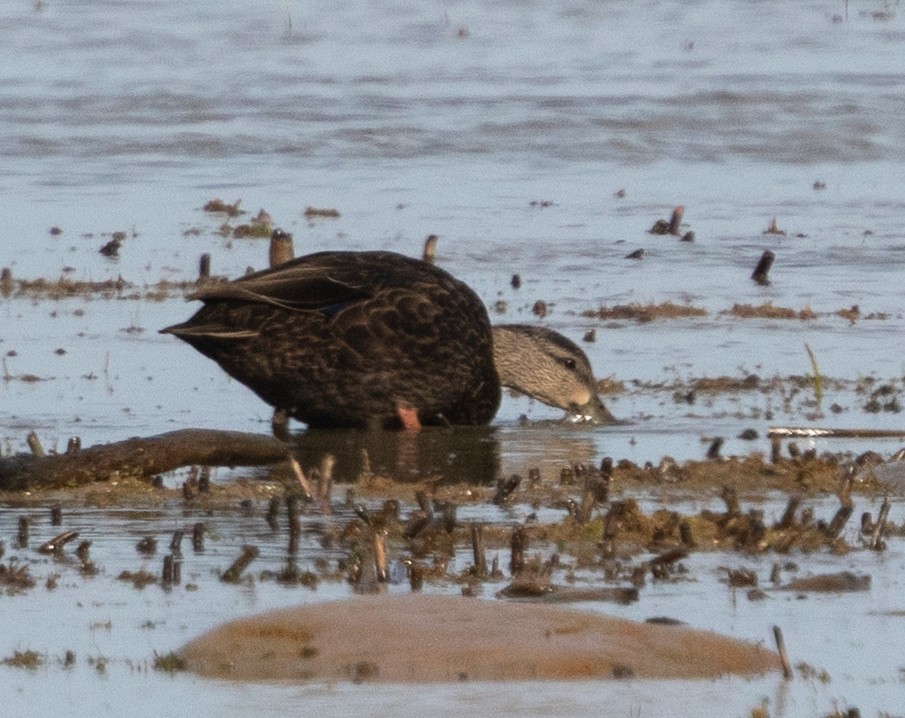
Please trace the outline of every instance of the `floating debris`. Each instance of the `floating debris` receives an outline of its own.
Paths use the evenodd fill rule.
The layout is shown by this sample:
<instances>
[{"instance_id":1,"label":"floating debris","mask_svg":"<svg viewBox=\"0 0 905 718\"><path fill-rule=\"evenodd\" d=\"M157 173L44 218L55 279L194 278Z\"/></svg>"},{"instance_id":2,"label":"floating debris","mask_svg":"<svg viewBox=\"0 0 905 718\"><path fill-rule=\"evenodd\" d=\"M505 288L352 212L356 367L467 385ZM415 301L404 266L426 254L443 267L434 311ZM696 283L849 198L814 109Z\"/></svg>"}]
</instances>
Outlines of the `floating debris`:
<instances>
[{"instance_id":1,"label":"floating debris","mask_svg":"<svg viewBox=\"0 0 905 718\"><path fill-rule=\"evenodd\" d=\"M42 655L33 650L21 651L16 650L11 656L1 659L0 664L11 667L24 668L31 670L35 670L45 663Z\"/></svg>"},{"instance_id":2,"label":"floating debris","mask_svg":"<svg viewBox=\"0 0 905 718\"><path fill-rule=\"evenodd\" d=\"M676 206L673 211L669 220L662 219L658 219L648 231L648 233L656 235L667 235L679 236L680 232L679 230L684 213L684 206Z\"/></svg>"},{"instance_id":3,"label":"floating debris","mask_svg":"<svg viewBox=\"0 0 905 718\"><path fill-rule=\"evenodd\" d=\"M206 203L203 207L203 211L211 213L220 213L225 214L229 217L235 217L245 212L240 209L241 200L237 200L232 204L228 204L217 198Z\"/></svg>"},{"instance_id":4,"label":"floating debris","mask_svg":"<svg viewBox=\"0 0 905 718\"><path fill-rule=\"evenodd\" d=\"M126 571L122 571L117 577L118 580L132 583L135 588L140 590L149 585L153 585L157 583L157 577L144 569L136 572Z\"/></svg>"},{"instance_id":5,"label":"floating debris","mask_svg":"<svg viewBox=\"0 0 905 718\"><path fill-rule=\"evenodd\" d=\"M788 591L833 593L840 592L856 592L869 591L871 587L871 577L867 575L858 575L848 570L836 573L823 574L793 580L781 588Z\"/></svg>"},{"instance_id":6,"label":"floating debris","mask_svg":"<svg viewBox=\"0 0 905 718\"><path fill-rule=\"evenodd\" d=\"M772 235L785 236L787 231L781 229L778 227L776 217L774 216L771 221L767 229L763 231L763 234L768 235Z\"/></svg>"},{"instance_id":7,"label":"floating debris","mask_svg":"<svg viewBox=\"0 0 905 718\"><path fill-rule=\"evenodd\" d=\"M798 319L804 321L817 319L817 315L808 305L799 311L789 308L773 306L772 302L767 302L758 306L747 304L734 304L731 310L720 312L742 318Z\"/></svg>"},{"instance_id":8,"label":"floating debris","mask_svg":"<svg viewBox=\"0 0 905 718\"><path fill-rule=\"evenodd\" d=\"M337 209L329 208L317 208L309 206L304 210L304 216L309 219L318 218L338 218L341 216L339 211Z\"/></svg>"},{"instance_id":9,"label":"floating debris","mask_svg":"<svg viewBox=\"0 0 905 718\"><path fill-rule=\"evenodd\" d=\"M31 575L27 565L19 565L14 559L6 563L0 563L0 587L7 595L14 595L25 591L35 586L35 580Z\"/></svg>"},{"instance_id":10,"label":"floating debris","mask_svg":"<svg viewBox=\"0 0 905 718\"><path fill-rule=\"evenodd\" d=\"M64 546L79 537L79 531L66 531L56 536L43 544L37 549L39 553L46 554L60 553Z\"/></svg>"},{"instance_id":11,"label":"floating debris","mask_svg":"<svg viewBox=\"0 0 905 718\"><path fill-rule=\"evenodd\" d=\"M70 297L96 294L106 298L124 298L123 291L135 289L135 285L126 282L121 276L114 280L94 281L81 281L73 280L63 276L55 280L40 278L32 280L13 280L10 274L7 284L0 276L0 289L6 297L13 293L16 297L27 296L33 298L44 298L56 300ZM141 295L135 294L136 298Z\"/></svg>"},{"instance_id":12,"label":"floating debris","mask_svg":"<svg viewBox=\"0 0 905 718\"><path fill-rule=\"evenodd\" d=\"M271 238L273 233L272 222L271 216L262 208L257 215L251 219L249 223L239 225L232 230L232 236L237 239L242 238Z\"/></svg>"},{"instance_id":13,"label":"floating debris","mask_svg":"<svg viewBox=\"0 0 905 718\"><path fill-rule=\"evenodd\" d=\"M647 304L633 303L626 305L616 305L612 307L602 307L596 310L589 310L582 312L582 316L609 320L616 319L630 319L645 322L661 318L681 318L705 316L708 314L707 310L687 304L683 305L678 305L672 302L667 302L659 304Z\"/></svg>"},{"instance_id":14,"label":"floating debris","mask_svg":"<svg viewBox=\"0 0 905 718\"><path fill-rule=\"evenodd\" d=\"M114 238L105 244L99 249L99 253L107 257L116 258L120 249L122 244L122 240Z\"/></svg>"},{"instance_id":15,"label":"floating debris","mask_svg":"<svg viewBox=\"0 0 905 718\"><path fill-rule=\"evenodd\" d=\"M155 652L154 657L153 666L154 670L172 673L183 671L187 669L187 664L184 658L177 653L173 652L161 655Z\"/></svg>"}]
</instances>

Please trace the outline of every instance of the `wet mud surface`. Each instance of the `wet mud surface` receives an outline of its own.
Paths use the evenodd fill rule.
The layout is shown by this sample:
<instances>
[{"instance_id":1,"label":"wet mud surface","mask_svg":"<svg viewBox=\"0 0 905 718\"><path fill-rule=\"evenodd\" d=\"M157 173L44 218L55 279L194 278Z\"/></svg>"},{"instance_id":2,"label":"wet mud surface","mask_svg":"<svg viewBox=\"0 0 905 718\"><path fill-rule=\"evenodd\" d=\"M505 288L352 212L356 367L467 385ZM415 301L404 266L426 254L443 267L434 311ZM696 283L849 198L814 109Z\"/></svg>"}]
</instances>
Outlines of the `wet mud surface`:
<instances>
[{"instance_id":1,"label":"wet mud surface","mask_svg":"<svg viewBox=\"0 0 905 718\"><path fill-rule=\"evenodd\" d=\"M697 624L692 606L699 603L812 601L822 596L847 606L845 597L886 591L889 578L872 559L889 551L901 557L901 494L894 463L872 454L853 459L798 451L793 443L771 459L756 455L644 466L606 460L601 466L565 465L554 479L544 479L536 468L490 482L450 482L440 473L403 482L363 469L354 481L332 481L332 463L307 465L304 487L289 468L235 470L227 477L193 469L153 482L124 478L73 488L4 493L0 498L5 549L0 564L0 589L8 606L26 606L37 597L93 585L129 604L152 591L206 603L212 595L274 587L304 594L303 603L329 601L307 627L330 644L329 652L308 639L263 650L261 640L305 620L302 609L245 620L260 629L254 642L229 624L210 637L145 655L147 669L167 674L189 670L236 679L375 682L603 677L704 677L732 672L778 671L769 622L757 634L740 636L761 646L767 661L737 664L729 659L729 642L718 651L693 632L682 634L681 647L652 635L674 623ZM583 641L564 642L557 661L542 660L544 643L517 645L492 640L495 630L512 637L503 608L487 616L475 600L537 613L517 621L557 621L550 604L635 619L621 649L592 660ZM431 611L419 613L388 601L380 611L353 612L334 599L352 595L460 595L445 621L462 621L486 637L484 642L469 641L466 630L434 647ZM114 656L84 658L64 641L29 640L27 632L2 662L7 669L53 672L87 659L92 665L119 660ZM790 669L799 681L832 681L825 667L798 659ZM612 635L599 616L600 625L582 637ZM710 663L688 659L701 650ZM294 652L298 661L279 658Z\"/></svg>"}]
</instances>

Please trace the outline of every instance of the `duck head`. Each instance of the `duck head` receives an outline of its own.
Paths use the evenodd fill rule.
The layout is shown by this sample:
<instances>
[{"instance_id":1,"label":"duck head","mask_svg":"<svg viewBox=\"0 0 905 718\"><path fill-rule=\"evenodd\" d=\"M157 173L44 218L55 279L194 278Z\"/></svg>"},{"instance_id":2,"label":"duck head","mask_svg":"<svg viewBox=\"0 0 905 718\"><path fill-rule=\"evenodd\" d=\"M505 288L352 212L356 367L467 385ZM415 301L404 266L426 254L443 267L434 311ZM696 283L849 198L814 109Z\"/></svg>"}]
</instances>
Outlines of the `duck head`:
<instances>
[{"instance_id":1,"label":"duck head","mask_svg":"<svg viewBox=\"0 0 905 718\"><path fill-rule=\"evenodd\" d=\"M492 328L494 349L494 361L502 385L534 398L551 406L562 408L573 418L599 424L614 424L618 422L599 399L594 376L589 360L581 348L565 336L544 327L525 325L497 325Z\"/></svg>"}]
</instances>

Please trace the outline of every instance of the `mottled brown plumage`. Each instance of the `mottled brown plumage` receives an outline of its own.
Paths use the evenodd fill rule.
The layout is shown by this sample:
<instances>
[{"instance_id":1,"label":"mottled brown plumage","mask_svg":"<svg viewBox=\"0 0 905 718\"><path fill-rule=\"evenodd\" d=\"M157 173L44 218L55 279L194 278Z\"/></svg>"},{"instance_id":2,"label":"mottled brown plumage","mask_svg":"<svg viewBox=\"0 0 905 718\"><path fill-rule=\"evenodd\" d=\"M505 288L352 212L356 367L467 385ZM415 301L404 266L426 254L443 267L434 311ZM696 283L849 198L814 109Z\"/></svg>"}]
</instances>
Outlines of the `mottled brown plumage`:
<instances>
[{"instance_id":1,"label":"mottled brown plumage","mask_svg":"<svg viewBox=\"0 0 905 718\"><path fill-rule=\"evenodd\" d=\"M431 264L388 252L320 252L230 282L206 286L188 297L204 301L204 306L186 322L161 330L183 339L276 408L313 427L395 427L406 410L416 409L420 424L486 424L494 417L501 399L500 378L495 362L492 331L484 304L468 286ZM506 350L519 355L507 374L519 377L514 387L545 402L581 412L576 396L593 397L585 414L594 415L599 403L586 357L573 343L549 330L509 325L506 329ZM575 362L558 357L559 368L578 367L584 372L572 372L585 389L533 386L532 382L561 382L563 378L542 370L537 332L563 340L554 343L558 355L572 348L580 355ZM520 330L530 339L521 353L518 341ZM528 366L533 358L539 358L535 368Z\"/></svg>"}]
</instances>

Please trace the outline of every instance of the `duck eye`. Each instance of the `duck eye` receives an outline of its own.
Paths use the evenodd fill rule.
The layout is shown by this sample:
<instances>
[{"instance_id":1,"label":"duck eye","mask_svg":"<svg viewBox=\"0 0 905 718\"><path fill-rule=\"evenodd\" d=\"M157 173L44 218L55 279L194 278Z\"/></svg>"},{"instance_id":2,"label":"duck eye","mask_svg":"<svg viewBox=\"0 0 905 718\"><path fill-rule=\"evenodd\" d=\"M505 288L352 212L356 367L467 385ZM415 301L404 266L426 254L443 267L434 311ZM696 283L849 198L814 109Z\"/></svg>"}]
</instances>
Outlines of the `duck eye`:
<instances>
[{"instance_id":1,"label":"duck eye","mask_svg":"<svg viewBox=\"0 0 905 718\"><path fill-rule=\"evenodd\" d=\"M566 369L571 370L575 370L576 366L576 363L574 359L567 357L565 357L558 360Z\"/></svg>"}]
</instances>

